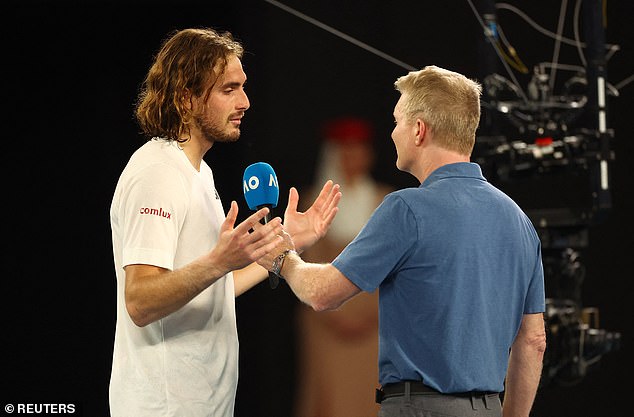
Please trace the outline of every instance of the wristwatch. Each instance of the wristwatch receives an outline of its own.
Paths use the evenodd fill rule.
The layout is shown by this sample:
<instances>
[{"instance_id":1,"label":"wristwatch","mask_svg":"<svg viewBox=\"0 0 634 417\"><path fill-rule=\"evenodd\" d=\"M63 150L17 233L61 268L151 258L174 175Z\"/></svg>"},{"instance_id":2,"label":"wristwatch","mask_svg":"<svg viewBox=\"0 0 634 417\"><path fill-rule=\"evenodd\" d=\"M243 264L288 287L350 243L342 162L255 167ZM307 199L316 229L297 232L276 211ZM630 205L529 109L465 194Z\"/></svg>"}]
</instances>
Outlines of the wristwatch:
<instances>
[{"instance_id":1,"label":"wristwatch","mask_svg":"<svg viewBox=\"0 0 634 417\"><path fill-rule=\"evenodd\" d=\"M274 259L271 272L280 277L281 277L281 272L286 256L292 251L290 250L286 250L283 252Z\"/></svg>"}]
</instances>

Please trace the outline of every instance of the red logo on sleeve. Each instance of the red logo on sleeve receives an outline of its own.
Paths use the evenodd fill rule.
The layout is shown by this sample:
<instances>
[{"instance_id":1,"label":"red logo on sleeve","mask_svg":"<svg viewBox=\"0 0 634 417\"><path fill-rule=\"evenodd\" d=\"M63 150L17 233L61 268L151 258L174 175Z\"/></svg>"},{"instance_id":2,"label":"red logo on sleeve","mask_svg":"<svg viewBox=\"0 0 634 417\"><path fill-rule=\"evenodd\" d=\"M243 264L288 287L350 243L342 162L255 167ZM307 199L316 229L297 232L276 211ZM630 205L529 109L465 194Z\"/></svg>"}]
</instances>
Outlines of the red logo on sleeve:
<instances>
[{"instance_id":1,"label":"red logo on sleeve","mask_svg":"<svg viewBox=\"0 0 634 417\"><path fill-rule=\"evenodd\" d=\"M140 210L140 214L143 215L153 215L166 218L167 219L171 219L171 213L163 210L162 208L152 208L142 207Z\"/></svg>"}]
</instances>

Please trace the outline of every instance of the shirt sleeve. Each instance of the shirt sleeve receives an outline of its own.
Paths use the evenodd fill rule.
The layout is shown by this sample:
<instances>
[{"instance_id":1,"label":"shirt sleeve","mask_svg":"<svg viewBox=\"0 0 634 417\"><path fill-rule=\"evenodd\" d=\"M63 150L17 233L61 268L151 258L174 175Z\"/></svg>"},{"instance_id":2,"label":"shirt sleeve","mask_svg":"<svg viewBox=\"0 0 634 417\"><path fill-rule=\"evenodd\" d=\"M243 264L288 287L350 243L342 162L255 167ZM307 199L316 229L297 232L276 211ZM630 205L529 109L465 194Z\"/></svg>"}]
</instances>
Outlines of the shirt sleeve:
<instances>
[{"instance_id":1,"label":"shirt sleeve","mask_svg":"<svg viewBox=\"0 0 634 417\"><path fill-rule=\"evenodd\" d=\"M541 251L541 244L538 243L537 248L537 256L533 275L529 283L524 309L524 314L540 313L545 312L545 290L543 266Z\"/></svg>"},{"instance_id":2,"label":"shirt sleeve","mask_svg":"<svg viewBox=\"0 0 634 417\"><path fill-rule=\"evenodd\" d=\"M368 292L373 292L382 282L396 271L405 261L410 254L414 243L418 238L418 228L414 215L410 208L401 197L392 193L385 198L356 237L333 262L334 266L345 276L361 289Z\"/></svg>"},{"instance_id":3,"label":"shirt sleeve","mask_svg":"<svg viewBox=\"0 0 634 417\"><path fill-rule=\"evenodd\" d=\"M165 164L155 164L143 169L129 181L122 209L124 215L123 234L123 248L122 265L139 264L152 265L172 270L178 241L179 231L187 212L189 193L183 178L178 170Z\"/></svg>"}]
</instances>

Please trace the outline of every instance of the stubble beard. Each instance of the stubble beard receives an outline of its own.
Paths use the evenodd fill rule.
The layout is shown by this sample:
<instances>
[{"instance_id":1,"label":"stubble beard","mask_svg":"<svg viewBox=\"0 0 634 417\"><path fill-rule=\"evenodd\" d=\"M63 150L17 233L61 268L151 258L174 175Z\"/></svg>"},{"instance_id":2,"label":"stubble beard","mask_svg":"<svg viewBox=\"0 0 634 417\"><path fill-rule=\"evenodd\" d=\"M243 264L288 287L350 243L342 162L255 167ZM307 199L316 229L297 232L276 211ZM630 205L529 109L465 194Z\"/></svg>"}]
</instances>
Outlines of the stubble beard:
<instances>
[{"instance_id":1,"label":"stubble beard","mask_svg":"<svg viewBox=\"0 0 634 417\"><path fill-rule=\"evenodd\" d=\"M240 136L240 128L232 128L231 132L226 129L223 129L217 125L207 120L201 115L194 116L194 121L199 128L204 138L212 144L217 142L226 143L236 142Z\"/></svg>"}]
</instances>

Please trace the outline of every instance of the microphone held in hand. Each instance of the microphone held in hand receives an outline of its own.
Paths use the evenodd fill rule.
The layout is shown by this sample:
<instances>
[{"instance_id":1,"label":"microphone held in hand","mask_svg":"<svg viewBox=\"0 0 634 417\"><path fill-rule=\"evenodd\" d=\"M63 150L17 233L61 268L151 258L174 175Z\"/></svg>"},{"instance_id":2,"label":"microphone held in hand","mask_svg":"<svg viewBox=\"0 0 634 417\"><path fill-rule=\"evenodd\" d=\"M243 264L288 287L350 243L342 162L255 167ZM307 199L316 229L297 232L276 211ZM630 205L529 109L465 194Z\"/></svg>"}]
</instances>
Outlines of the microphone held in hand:
<instances>
[{"instance_id":1,"label":"microphone held in hand","mask_svg":"<svg viewBox=\"0 0 634 417\"><path fill-rule=\"evenodd\" d=\"M268 163L258 162L248 166L244 171L243 180L243 190L246 201L250 209L254 210L258 210L264 207L271 209L277 207L279 196L279 187L277 177L272 167ZM276 288L279 283L279 277L271 272L269 274L269 281L271 288ZM270 219L270 210L264 219L265 225Z\"/></svg>"},{"instance_id":2,"label":"microphone held in hand","mask_svg":"<svg viewBox=\"0 0 634 417\"><path fill-rule=\"evenodd\" d=\"M274 208L277 206L279 197L279 187L277 177L273 169L269 164L262 162L258 162L248 166L245 170L243 177L243 189L245 198L250 209L255 210L265 207Z\"/></svg>"}]
</instances>

